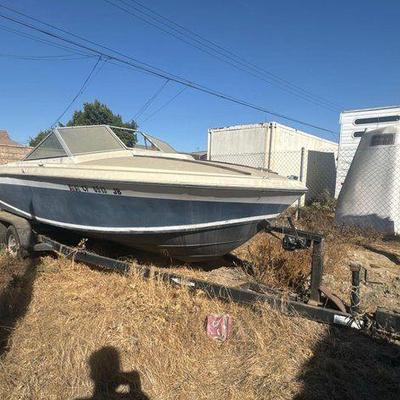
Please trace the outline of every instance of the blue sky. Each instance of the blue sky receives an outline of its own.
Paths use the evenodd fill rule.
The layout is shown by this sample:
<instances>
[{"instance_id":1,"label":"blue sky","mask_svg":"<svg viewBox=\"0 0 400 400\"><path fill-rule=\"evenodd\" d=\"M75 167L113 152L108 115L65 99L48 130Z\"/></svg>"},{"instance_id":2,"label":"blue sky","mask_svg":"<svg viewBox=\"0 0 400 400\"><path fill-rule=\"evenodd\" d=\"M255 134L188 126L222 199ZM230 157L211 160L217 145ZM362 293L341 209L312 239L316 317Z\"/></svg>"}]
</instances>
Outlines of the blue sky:
<instances>
[{"instance_id":1,"label":"blue sky","mask_svg":"<svg viewBox=\"0 0 400 400\"><path fill-rule=\"evenodd\" d=\"M150 8L247 59L270 72L339 105L338 110L400 104L399 73L400 2L393 0L382 2L370 0L338 1L284 0L278 1L212 0L195 1L173 0L140 0ZM317 106L234 68L156 29L100 0L22 0L18 1L0 0L0 4L8 5L30 15L103 44L175 74L274 111L338 132L339 112ZM1 27L23 29L0 18L0 127L8 130L13 138L25 144L29 137L50 126L76 94L95 62L95 58L64 60L19 60L6 55L41 56L67 54L65 50L53 48L6 32ZM180 85L169 82L139 121L140 128L168 141L179 150L186 151L206 148L207 128L238 124L277 120L327 138L332 135L292 123L188 89L152 118L145 119L182 89ZM61 121L65 122L84 102L97 98L127 119L133 117L162 84L164 80L106 62L95 75L87 89Z\"/></svg>"}]
</instances>

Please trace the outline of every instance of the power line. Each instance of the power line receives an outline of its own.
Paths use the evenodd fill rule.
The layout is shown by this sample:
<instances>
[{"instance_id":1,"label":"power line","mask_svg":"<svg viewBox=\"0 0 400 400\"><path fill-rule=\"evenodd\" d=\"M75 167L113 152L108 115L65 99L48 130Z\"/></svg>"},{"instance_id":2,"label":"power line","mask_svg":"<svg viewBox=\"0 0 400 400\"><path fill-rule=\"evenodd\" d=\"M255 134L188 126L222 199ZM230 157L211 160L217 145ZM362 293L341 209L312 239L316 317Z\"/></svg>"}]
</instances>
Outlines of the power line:
<instances>
[{"instance_id":1,"label":"power line","mask_svg":"<svg viewBox=\"0 0 400 400\"><path fill-rule=\"evenodd\" d=\"M148 64L142 62L132 57L126 55L118 51L111 48L95 42L91 40L53 25L48 23L9 7L0 4L0 7L31 20L39 23L50 28L66 34L85 42L101 48L133 61L144 66L157 70L162 71L162 70ZM41 28L36 27L11 18L3 15L0 15L4 18L12 21L16 23L37 31L41 32L41 33L76 46L96 54L102 53L98 49L93 49L85 45L75 42L70 39L63 38L49 31L45 31ZM118 61L116 57L109 57L113 58Z\"/></svg>"},{"instance_id":2,"label":"power line","mask_svg":"<svg viewBox=\"0 0 400 400\"><path fill-rule=\"evenodd\" d=\"M161 18L167 21L178 28L201 40L242 61L250 66L267 74L278 81L288 84L299 90L309 94L309 95L331 104L331 105L336 106L343 108L342 106L323 98L323 97L316 95L305 89L293 83L286 79L282 78L275 74L250 62L243 57L232 51L227 49L216 43L206 38L183 26L153 10L136 0L127 0L134 3L147 10Z\"/></svg>"},{"instance_id":3,"label":"power line","mask_svg":"<svg viewBox=\"0 0 400 400\"><path fill-rule=\"evenodd\" d=\"M37 42L46 44L56 48L59 48L64 50L68 50L74 54L78 54L84 56L88 56L88 54L87 53L83 53L73 48L57 43L52 42L52 41L41 38L39 38L35 36L22 31L15 30L6 26L2 25L0 25L0 30L15 34L15 35L29 39Z\"/></svg>"},{"instance_id":4,"label":"power line","mask_svg":"<svg viewBox=\"0 0 400 400\"><path fill-rule=\"evenodd\" d=\"M249 67L227 55L215 50L216 49L211 48L212 52L189 41L167 30L139 15L132 12L125 8L113 3L109 0L104 0L104 1L117 8L154 27L171 36L225 63L239 70L247 73L263 81L269 85L276 85L276 83L270 81L263 76L262 77L258 71L253 71L254 68L249 69ZM290 87L286 88L279 87L282 89L293 95L334 112L338 112L339 110L329 105L325 105L319 100L314 100L308 95L303 95L295 92ZM144 13L147 16L154 19L151 15ZM215 52L222 55L221 57L213 53ZM136 8L134 9L142 13L144 12ZM203 46L205 45L197 40L194 41L198 42ZM172 29L182 35L182 33L172 28ZM171 29L171 27L162 23L164 25ZM123 0L119 0L123 3L126 4ZM233 63L229 60L233 60ZM159 24L160 22L156 20Z\"/></svg>"},{"instance_id":5,"label":"power line","mask_svg":"<svg viewBox=\"0 0 400 400\"><path fill-rule=\"evenodd\" d=\"M286 115L271 111L257 105L212 89L205 86L170 73L162 70L149 64L139 61L115 50L109 49L112 53L121 55L123 58L112 55L91 47L87 44L83 44L44 29L2 14L0 14L0 17L33 30L40 32L45 35L52 37L90 52L95 53L106 58L128 65L139 71L145 71L161 78L167 79L207 94L265 113L293 122L316 129L327 132L332 133L336 135L337 133L331 130L287 116ZM95 44L97 47L106 48L105 46L101 45L77 35L53 26L54 29L61 31L78 38L82 41ZM41 23L50 26L52 25L37 20ZM28 19L33 17L26 16Z\"/></svg>"},{"instance_id":6,"label":"power line","mask_svg":"<svg viewBox=\"0 0 400 400\"><path fill-rule=\"evenodd\" d=\"M187 87L183 87L182 89L171 98L161 106L148 116L140 123L143 123L147 121L153 117L159 112L166 107L179 96L187 89Z\"/></svg>"},{"instance_id":7,"label":"power line","mask_svg":"<svg viewBox=\"0 0 400 400\"><path fill-rule=\"evenodd\" d=\"M179 83L197 90L226 100L238 104L287 120L294 122L320 130L331 133L336 134L334 131L311 124L294 118L289 117L279 113L273 112L259 106L208 88L204 86L177 76L145 63L139 61L115 50L109 49L114 53L122 55L123 57L134 61L130 62L115 56L110 55L88 46L63 37L52 32L47 31L42 28L39 28L32 25L1 14L0 17L1 17L49 36L90 51L130 66L140 71L145 71L159 77ZM107 47L85 39L77 35L53 26L53 28L62 31L79 38L84 41L95 44L100 47L108 49ZM43 24L51 26L51 25L40 21Z\"/></svg>"},{"instance_id":8,"label":"power line","mask_svg":"<svg viewBox=\"0 0 400 400\"><path fill-rule=\"evenodd\" d=\"M293 95L332 111L339 111L336 107L342 107L334 103L310 92L289 81L282 78L248 61L242 57L226 49L219 45L162 15L137 1L133 0L129 0L130 4L123 0L116 0L130 8L129 10L108 0L104 1L119 9L172 36L183 42L224 62L261 80L270 85L274 85L287 92ZM131 3L133 3L146 10L146 11L136 7ZM138 16L132 9L142 14ZM151 18L154 22L150 21L144 17ZM172 31L167 31L164 27Z\"/></svg>"},{"instance_id":9,"label":"power line","mask_svg":"<svg viewBox=\"0 0 400 400\"><path fill-rule=\"evenodd\" d=\"M208 51L208 50L202 47L195 44L188 40L177 35L139 15L119 5L114 3L109 0L103 0L107 3L144 22L179 40L227 64L239 70L249 74L254 77L263 81L269 85L273 85L274 83L262 76L261 77L258 71L255 72L251 70L245 65L243 67L235 60L231 57L227 57L224 53L221 57L213 52L216 50L211 48L212 51ZM305 100L318 105L332 111L336 112L340 110L338 110L331 107L331 106L322 104L304 96L294 93L290 88L286 91L292 94ZM154 19L151 15L145 14L146 15ZM142 11L135 8L137 11L142 12ZM232 63L229 59L233 59ZM166 26L171 29L167 24ZM204 46L200 41L199 43ZM177 32L181 34L178 30Z\"/></svg>"},{"instance_id":10,"label":"power line","mask_svg":"<svg viewBox=\"0 0 400 400\"><path fill-rule=\"evenodd\" d=\"M58 61L79 60L94 57L92 56L75 56L61 55L57 55L51 56L53 55L39 56L22 55L12 54L4 54L0 53L0 57L21 60L43 61Z\"/></svg>"},{"instance_id":11,"label":"power line","mask_svg":"<svg viewBox=\"0 0 400 400\"><path fill-rule=\"evenodd\" d=\"M303 91L306 96L313 96L319 99L318 101L326 103L331 111L341 111L332 107L332 105L336 107L335 103L326 100L319 96L316 96L302 88L293 84L290 82L281 78L276 75L249 62L240 56L205 38L164 16L135 0L129 0L159 17L167 21L180 29L185 31L191 35L201 39L203 41L212 45L228 54L219 53L223 56L231 59L237 62L246 63L247 66L259 73L262 72L271 76L271 78L294 87L298 90ZM0 4L1 7L25 17L73 36L77 38L82 39L92 44L95 44L101 47L121 55L122 54L114 50L96 43L87 39L84 39L78 35L59 28L11 8ZM129 6L151 18L159 23L155 17L146 13L130 4ZM269 84L274 84L250 71L245 71ZM166 25L166 26L180 34L182 34L180 31L170 26ZM191 45L194 45L185 40L174 35L173 36ZM243 69L229 62L227 63L243 71ZM205 44L194 38L191 38L204 46ZM156 25L156 27L171 35L171 33L164 30ZM127 12L127 10L114 4L113 5ZM322 104L314 101L310 101L315 104L323 106ZM309 101L310 99L300 95L305 100ZM196 46L194 46L203 52L205 50ZM125 0L118 0L122 3L126 4ZM208 46L211 50L215 51L213 47ZM236 60L231 57L230 55L236 56ZM207 53L215 57L216 56L206 51L205 52ZM222 62L228 62L218 57ZM110 3L111 4L109 0L104 0ZM144 21L146 22L152 24L148 21ZM292 92L290 93L296 95L296 94Z\"/></svg>"},{"instance_id":12,"label":"power line","mask_svg":"<svg viewBox=\"0 0 400 400\"><path fill-rule=\"evenodd\" d=\"M135 120L141 116L150 106L162 91L165 87L168 84L169 80L166 80L155 92L140 108L137 113L133 116L132 120Z\"/></svg>"},{"instance_id":13,"label":"power line","mask_svg":"<svg viewBox=\"0 0 400 400\"><path fill-rule=\"evenodd\" d=\"M99 56L98 59L94 65L91 69L88 75L77 93L74 97L61 114L52 125L51 128L52 128L57 125L70 108L78 98L78 97L82 95L87 88L90 81L95 71L99 64L102 60L102 57Z\"/></svg>"}]
</instances>

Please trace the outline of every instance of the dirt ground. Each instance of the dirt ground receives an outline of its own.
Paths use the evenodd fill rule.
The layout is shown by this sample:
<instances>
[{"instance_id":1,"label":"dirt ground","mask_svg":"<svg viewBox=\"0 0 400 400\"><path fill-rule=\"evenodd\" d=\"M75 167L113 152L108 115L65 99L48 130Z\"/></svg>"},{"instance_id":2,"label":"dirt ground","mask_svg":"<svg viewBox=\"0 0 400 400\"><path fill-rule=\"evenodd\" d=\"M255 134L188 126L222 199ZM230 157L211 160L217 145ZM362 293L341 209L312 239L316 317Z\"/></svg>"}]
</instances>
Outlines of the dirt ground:
<instances>
[{"instance_id":1,"label":"dirt ground","mask_svg":"<svg viewBox=\"0 0 400 400\"><path fill-rule=\"evenodd\" d=\"M0 252L0 399L216 399L398 399L400 391L400 345L387 338L373 337L354 330L326 326L296 317L288 317L264 305L251 308L209 299L202 293L190 293L183 288L176 288L162 282L146 281L134 273L127 276L98 270L60 258L46 257L20 262ZM282 250L279 240L261 234L237 250L236 255L251 263L252 268L224 261L210 265L190 266L162 259L135 254L132 262L167 267L180 273L232 286L238 286L249 281L263 283L281 290L302 294L308 283L310 251L288 253ZM362 284L362 307L371 313L379 306L400 310L400 242L376 239L339 240L337 234L327 233L325 284L348 304L350 295L349 262L358 261L368 272ZM224 343L212 341L205 333L204 320L209 314L230 314L233 318L232 336Z\"/></svg>"},{"instance_id":2,"label":"dirt ground","mask_svg":"<svg viewBox=\"0 0 400 400\"><path fill-rule=\"evenodd\" d=\"M400 241L384 241L380 240L364 243L336 243L330 239L326 242L325 267L323 282L331 291L339 296L346 306L350 304L351 288L351 280L350 263L357 263L361 265L361 307L364 312L373 313L379 307L395 310L400 310ZM265 284L275 288L300 294L309 283L310 263L311 259L310 251L285 252L281 247L281 241L266 234L260 234L255 238L234 252L237 256L254 264L256 268L250 271L234 264L214 264L214 268L209 271L198 269L188 268L184 265L174 264L173 268L176 272L185 274L221 284L238 287L250 281Z\"/></svg>"},{"instance_id":3,"label":"dirt ground","mask_svg":"<svg viewBox=\"0 0 400 400\"><path fill-rule=\"evenodd\" d=\"M378 306L393 310L400 310L400 242L379 243L364 245L348 245L347 252L344 263L338 265L336 270L325 274L324 281L331 289L341 297L348 300L350 291L349 266L351 262L359 263L363 268L362 272L361 295L361 305L364 311L369 312L374 312Z\"/></svg>"}]
</instances>

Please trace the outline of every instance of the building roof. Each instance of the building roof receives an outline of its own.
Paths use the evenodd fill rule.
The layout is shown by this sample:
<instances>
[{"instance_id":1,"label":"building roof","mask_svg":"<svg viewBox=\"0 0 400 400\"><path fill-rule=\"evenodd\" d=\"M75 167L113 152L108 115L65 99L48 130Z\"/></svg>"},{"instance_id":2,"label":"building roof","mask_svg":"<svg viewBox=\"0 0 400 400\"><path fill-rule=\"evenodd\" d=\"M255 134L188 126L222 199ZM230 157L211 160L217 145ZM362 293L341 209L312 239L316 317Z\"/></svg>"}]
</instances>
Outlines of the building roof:
<instances>
[{"instance_id":1,"label":"building roof","mask_svg":"<svg viewBox=\"0 0 400 400\"><path fill-rule=\"evenodd\" d=\"M394 105L392 106L387 106L377 107L367 108L355 109L345 110L341 112L342 114L345 113L360 112L365 111L376 111L381 110L396 109L400 108L400 106L398 105Z\"/></svg>"},{"instance_id":2,"label":"building roof","mask_svg":"<svg viewBox=\"0 0 400 400\"><path fill-rule=\"evenodd\" d=\"M194 151L189 153L194 159L199 160L205 160L207 157L207 151L205 150L201 151Z\"/></svg>"},{"instance_id":3,"label":"building roof","mask_svg":"<svg viewBox=\"0 0 400 400\"><path fill-rule=\"evenodd\" d=\"M238 131L246 129L252 129L256 128L274 126L278 126L284 129L296 134L313 138L325 143L330 144L338 145L338 142L331 140L326 139L316 135L308 133L292 127L273 121L265 122L253 124L249 124L235 125L225 127L213 128L208 129L208 132L227 131Z\"/></svg>"},{"instance_id":4,"label":"building roof","mask_svg":"<svg viewBox=\"0 0 400 400\"><path fill-rule=\"evenodd\" d=\"M207 150L202 150L200 151L194 151L189 153L192 155L198 155L200 156L205 155L207 154Z\"/></svg>"},{"instance_id":5,"label":"building roof","mask_svg":"<svg viewBox=\"0 0 400 400\"><path fill-rule=\"evenodd\" d=\"M10 138L8 132L5 130L0 129L0 145L19 146L21 146L22 145L18 143Z\"/></svg>"}]
</instances>

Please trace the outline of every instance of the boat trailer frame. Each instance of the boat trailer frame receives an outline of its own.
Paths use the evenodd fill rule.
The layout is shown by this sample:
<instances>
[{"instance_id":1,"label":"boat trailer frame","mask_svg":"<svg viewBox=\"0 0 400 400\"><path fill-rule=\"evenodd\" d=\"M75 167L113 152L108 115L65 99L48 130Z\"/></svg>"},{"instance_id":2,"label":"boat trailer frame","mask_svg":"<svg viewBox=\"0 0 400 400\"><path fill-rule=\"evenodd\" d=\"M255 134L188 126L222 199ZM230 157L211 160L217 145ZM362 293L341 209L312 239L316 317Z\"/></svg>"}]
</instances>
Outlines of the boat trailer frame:
<instances>
[{"instance_id":1,"label":"boat trailer frame","mask_svg":"<svg viewBox=\"0 0 400 400\"><path fill-rule=\"evenodd\" d=\"M246 305L255 305L259 303L265 303L286 314L299 316L322 323L346 326L358 329L382 332L400 338L400 313L380 308L372 315L363 314L358 310L360 275L359 269L352 267L352 300L350 308L346 308L340 300L322 285L322 278L324 270L323 256L324 246L324 239L322 235L311 232L296 229L290 219L289 227L273 225L266 221L261 222L258 229L272 234L277 233L285 235L282 241L285 250L305 249L312 246L310 290L309 300L305 302L294 296L286 296L280 292L262 285L251 283L239 288L222 285L165 271L159 268L149 267L98 255L94 253L78 247L72 247L59 242L45 235L36 233L28 220L5 211L0 211L0 240L5 242L7 229L11 226L17 230L20 247L19 255L24 257L34 254L50 252L94 266L124 274L129 273L133 269L145 279L154 279L161 280L176 286L186 287L191 290L200 290L210 297ZM327 300L331 300L332 306L328 306Z\"/></svg>"}]
</instances>

